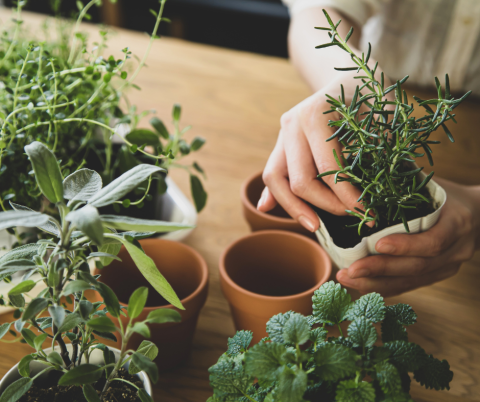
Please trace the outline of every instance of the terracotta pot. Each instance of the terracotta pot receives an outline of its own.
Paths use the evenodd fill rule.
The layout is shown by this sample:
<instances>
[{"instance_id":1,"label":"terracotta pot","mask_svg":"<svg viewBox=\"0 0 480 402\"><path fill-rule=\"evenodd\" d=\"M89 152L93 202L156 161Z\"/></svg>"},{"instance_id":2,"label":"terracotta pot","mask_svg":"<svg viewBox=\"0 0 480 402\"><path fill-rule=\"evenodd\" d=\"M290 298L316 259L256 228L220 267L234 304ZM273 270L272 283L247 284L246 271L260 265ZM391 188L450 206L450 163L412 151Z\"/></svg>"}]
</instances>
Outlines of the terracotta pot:
<instances>
[{"instance_id":1,"label":"terracotta pot","mask_svg":"<svg viewBox=\"0 0 480 402\"><path fill-rule=\"evenodd\" d=\"M256 232L239 239L230 245L223 253L220 259L220 275L222 290L229 303L237 331L243 329L253 331L253 342L257 342L267 335L266 330L266 323L274 315L292 310L308 316L312 311L312 298L314 291L330 278L331 270L331 262L326 253L317 242L298 234L285 231L270 230Z\"/></svg>"},{"instance_id":2,"label":"terracotta pot","mask_svg":"<svg viewBox=\"0 0 480 402\"><path fill-rule=\"evenodd\" d=\"M18 363L10 369L0 381L0 396L10 384L22 378L18 371ZM143 384L145 390L153 399L152 386L147 374L142 371L136 375ZM92 352L90 359L90 363L94 364L103 365L104 363L103 350L97 349ZM32 377L37 374L47 366L39 362L32 361L30 364L30 376ZM120 350L108 347L114 352L116 360L117 362L120 355ZM71 343L66 345L68 351L72 354L72 347ZM52 348L44 349L44 353L49 354L52 350ZM40 380L47 375L47 372L37 379ZM128 370L129 363L128 361L124 367ZM59 349L57 346L56 348L57 352Z\"/></svg>"},{"instance_id":3,"label":"terracotta pot","mask_svg":"<svg viewBox=\"0 0 480 402\"><path fill-rule=\"evenodd\" d=\"M159 353L155 361L160 370L171 369L181 365L189 358L195 330L200 311L205 303L208 291L208 269L205 261L200 254L187 245L172 241L160 239L146 239L139 241L145 253L153 259L159 270L169 282L181 300L185 310L178 310L159 295L143 276L133 262L128 253L123 247L118 255L123 262L115 261L101 270L96 269L95 274L102 275L99 280L112 288L122 305L126 306L131 295L138 287L145 286L149 288L149 294L146 305L141 314L134 322L145 320L151 311L161 308L176 309L182 316L181 323L148 324L151 332L150 341L154 342L159 349ZM128 344L128 348L135 350L145 338L138 334L133 334ZM129 318L121 316L122 322L127 326Z\"/></svg>"},{"instance_id":4,"label":"terracotta pot","mask_svg":"<svg viewBox=\"0 0 480 402\"><path fill-rule=\"evenodd\" d=\"M247 179L243 184L241 190L241 199L243 207L243 214L250 227L253 232L261 230L284 230L302 234L315 239L315 234L310 232L299 223L288 215L288 213L279 205L267 213L262 212L257 210L257 205L265 186L262 177L262 172L258 172Z\"/></svg>"}]
</instances>

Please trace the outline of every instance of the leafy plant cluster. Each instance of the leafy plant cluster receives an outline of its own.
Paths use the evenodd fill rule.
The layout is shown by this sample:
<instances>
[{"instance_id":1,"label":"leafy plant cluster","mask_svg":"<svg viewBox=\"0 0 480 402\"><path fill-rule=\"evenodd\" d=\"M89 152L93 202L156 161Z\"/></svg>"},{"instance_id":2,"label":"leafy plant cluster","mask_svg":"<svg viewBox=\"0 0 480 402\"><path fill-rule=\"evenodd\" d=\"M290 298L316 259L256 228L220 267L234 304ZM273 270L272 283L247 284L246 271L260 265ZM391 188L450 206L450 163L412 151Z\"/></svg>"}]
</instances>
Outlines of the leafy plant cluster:
<instances>
[{"instance_id":1,"label":"leafy plant cluster","mask_svg":"<svg viewBox=\"0 0 480 402\"><path fill-rule=\"evenodd\" d=\"M189 228L185 225L113 215L99 215L98 208L115 202L162 168L146 164L138 165L103 188L101 176L92 170L83 168L63 178L58 162L50 148L39 142L33 142L24 148L29 158L41 193L58 209L54 216L34 211L27 207L12 203L13 210L0 213L0 229L22 226L35 227L47 234L47 238L14 249L0 258L0 277L6 279L16 272L24 272L23 280L3 296L15 309L16 322L0 324L0 339L9 332L33 347L36 351L22 358L18 368L22 378L11 384L0 397L0 402L15 402L30 389L34 380L47 371L56 370L63 372L58 385L81 385L87 402L105 401L109 383L116 380L116 374L121 367L130 362L129 373L137 373L143 369L155 383L158 377L157 367L152 361L158 352L156 345L146 341L135 351L126 349L127 342L134 332L148 338L151 334L147 323L179 322L180 316L176 310L160 309L150 313L145 321L133 323L145 306L149 290L144 287L137 289L130 298L126 312L121 306L115 293L96 276L91 275L89 265L90 259L98 259L100 268L119 258L117 254L123 244L139 269L152 286L175 307L184 309L173 289L158 270L153 260L144 253L138 241L155 233ZM117 360L112 350L100 342L100 338L116 340L115 332L121 337L121 349ZM94 349L103 349L104 365L92 364L89 359ZM108 382L99 396L91 386L105 373ZM89 290L95 290L103 297L103 302L91 303L84 293ZM41 372L30 377L29 363L33 361L41 362L45 367ZM29 301L28 293L42 282L47 287ZM138 396L142 402L153 401L144 389L138 389ZM125 327L119 317L127 314L130 319ZM47 341L53 349L46 353L43 345ZM72 354L65 347L68 340L72 345ZM117 324L110 319L107 313L118 319Z\"/></svg>"},{"instance_id":2,"label":"leafy plant cluster","mask_svg":"<svg viewBox=\"0 0 480 402\"><path fill-rule=\"evenodd\" d=\"M267 323L268 338L249 348L252 338L251 331L240 331L228 341L228 350L210 370L210 382L215 392L208 402L234 401L271 402L331 401L348 402L411 401L409 394L411 380L408 373L413 371L415 379L427 388L448 389L453 376L447 361L441 361L426 353L419 345L409 342L405 326L415 324L417 316L410 306L403 304L386 306L382 297L376 293L366 294L353 303L349 294L340 285L330 281L321 286L313 295L313 315L306 317L293 311L273 316ZM338 326L341 337L328 337L328 326ZM349 321L347 334L343 336L340 322ZM374 324L381 324L380 338Z\"/></svg>"},{"instance_id":3,"label":"leafy plant cluster","mask_svg":"<svg viewBox=\"0 0 480 402\"><path fill-rule=\"evenodd\" d=\"M319 178L329 175L335 175L335 183L345 181L361 189L362 193L358 200L363 205L364 211L358 208L354 211L346 210L348 214L358 217L362 221L352 226L358 226L359 235L363 225L374 220L377 227L382 221L387 226L401 221L409 233L407 214L408 210L415 209L421 204L428 204L432 201L425 187L435 172L430 173L422 180L418 174L424 169L415 165L416 158L426 155L431 166L433 166L431 146L441 142L429 139L432 133L442 127L450 141L454 142L453 136L445 123L450 120L456 122L452 111L472 92L470 91L457 100L451 95L448 74L445 78L445 89L443 93L439 79L435 78L438 95L436 99L424 100L414 96L416 103L425 109L426 114L418 119L413 116L414 108L402 86L407 81L408 76L385 88L385 79L383 71L378 79L378 61L373 68L368 66L371 53L370 43L367 52L358 57L351 49L347 43L353 32L352 27L344 39L339 34L337 30L341 20L334 24L327 12L323 10L330 27L316 27L327 32L332 41L318 46L317 48L336 46L349 53L355 66L334 69L340 71L355 71L360 75L353 77L361 82L356 88L348 107L342 84L341 95L338 99L326 94L331 107L326 113L336 113L338 119L329 121L329 126L336 128L335 133L325 141L337 139L344 148L341 155L332 150L339 169L320 173ZM390 93L394 93L394 99L386 95Z\"/></svg>"},{"instance_id":4,"label":"leafy plant cluster","mask_svg":"<svg viewBox=\"0 0 480 402\"><path fill-rule=\"evenodd\" d=\"M190 127L181 129L179 124L181 108L175 104L173 115L174 132L170 133L158 117L151 117L151 129L139 129L138 124L150 111L139 113L129 100L125 90L140 89L133 81L144 66L161 21L167 19L162 17L166 0L161 0L159 12L151 10L156 22L147 50L134 71L129 67L132 53L127 46L122 51L122 57L104 56L107 46L109 33L107 29L100 29L100 39L90 50L87 45L87 35L80 31L82 21L89 18L89 10L95 5L100 5L102 0L92 0L85 4L77 0L78 17L73 27L71 22L56 17L53 22L46 21L41 34L29 32L22 20L22 8L27 2L20 0L17 4L13 26L1 32L0 52L0 207L6 211L6 202L10 200L38 210L42 202L40 192L23 151L24 146L34 141L40 141L49 147L60 161L62 173L65 177L83 167L89 167L99 172L106 184L125 171L144 162L167 168L178 166L188 171L191 178L193 196L198 212L206 203L206 194L197 173L204 174L202 168L196 163L181 166L178 161L181 157L199 149L205 141L198 136L188 144L184 136ZM161 182L155 189L161 194L166 188L162 175L156 176ZM134 202L125 197L124 208L133 205L142 206L143 201ZM147 201L155 194L153 189L143 187ZM118 129L127 125L130 132L125 136L120 134ZM116 135L122 143L116 145L113 140ZM43 42L38 40L38 36L44 36Z\"/></svg>"}]
</instances>

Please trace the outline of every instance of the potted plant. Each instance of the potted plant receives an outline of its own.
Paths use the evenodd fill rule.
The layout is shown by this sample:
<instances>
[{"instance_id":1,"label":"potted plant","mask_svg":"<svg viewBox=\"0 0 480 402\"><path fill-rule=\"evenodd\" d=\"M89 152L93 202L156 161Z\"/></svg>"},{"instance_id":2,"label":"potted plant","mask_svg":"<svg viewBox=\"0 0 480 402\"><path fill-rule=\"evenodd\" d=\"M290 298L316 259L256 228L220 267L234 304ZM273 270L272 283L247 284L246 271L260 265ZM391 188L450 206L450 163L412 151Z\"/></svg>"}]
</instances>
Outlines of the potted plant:
<instances>
[{"instance_id":1,"label":"potted plant","mask_svg":"<svg viewBox=\"0 0 480 402\"><path fill-rule=\"evenodd\" d=\"M80 169L64 179L54 154L41 142L33 142L24 148L31 162L39 190L58 210L58 214L52 215L33 211L27 207L12 203L14 210L0 212L0 229L18 226L34 226L47 233L50 237L14 249L4 256L0 264L0 275L5 278L17 271L25 271L24 280L8 292L8 302L17 308L17 321L0 325L0 337L4 336L12 326L35 351L23 358L16 367L20 378L8 384L4 381L16 379L14 374L2 380L0 402L15 402L28 392L33 396L40 392L44 381L58 392L71 392L70 387L75 386L88 402L111 400L116 388L113 384L120 383L127 384L128 401L153 401L144 386L131 376L144 370L155 383L159 374L153 360L157 351L156 346L147 340L135 351L127 349L127 343L134 333L149 336L148 323L178 322L181 316L176 310L164 309L152 311L143 321L133 324L133 320L141 314L148 296L148 288L140 287L131 296L126 307L122 309L117 297L109 287L90 274L88 259L101 258L104 266L117 257L118 246L124 245L130 256L153 288L178 309L183 310L182 304L172 288L138 244L137 239L158 231L183 229L185 225L178 225L167 222L133 219L128 217L99 215L97 208L115 202L153 174L163 169L150 165L139 165L104 187L99 174L88 169ZM121 338L121 350L114 351L99 342L99 338L112 339L112 333L118 331ZM84 293L90 290L97 290L104 300L96 303L89 302ZM24 295L43 283L45 287L36 297L28 301ZM126 326L118 320L118 328L106 314L116 317L127 314ZM90 360L94 349L102 349L103 362ZM43 345L47 341L51 348L45 350ZM117 229L127 230L119 235ZM30 375L30 363L34 366ZM52 377L57 383L51 385ZM128 367L128 373L121 368Z\"/></svg>"},{"instance_id":2,"label":"potted plant","mask_svg":"<svg viewBox=\"0 0 480 402\"><path fill-rule=\"evenodd\" d=\"M331 106L329 112L336 118L329 121L329 126L336 128L335 132L327 141L338 140L343 149L341 155L332 150L339 169L320 173L317 178L335 174L335 183L345 181L360 189L362 193L358 200L363 205L363 209L347 210L348 217L337 217L321 210L317 212L322 222L316 236L339 268L347 267L356 260L375 253L375 244L381 238L392 233L414 233L427 230L436 223L446 199L446 192L432 180L434 172L425 175L415 163L416 158L426 155L432 167L433 163L431 146L440 142L429 138L438 129L442 127L450 141L454 141L451 133L445 123L450 120L455 122L453 111L472 91L457 99L451 95L448 74L445 79L445 89L443 93L439 80L435 78L438 95L436 99L424 100L414 96L416 103L425 109L426 114L418 119L413 116L414 108L402 86L407 81L408 76L386 88L383 72L378 78L377 63L373 68L368 65L371 52L370 43L367 53L357 57L348 45L353 29L343 39L336 30L340 22L334 24L326 11L323 10L330 26L317 28L328 32L332 42L322 44L316 48L336 46L350 54L354 66L335 69L341 71L356 71L359 82L349 106L342 85L339 99L326 95ZM367 222L373 222L373 227L366 226Z\"/></svg>"},{"instance_id":3,"label":"potted plant","mask_svg":"<svg viewBox=\"0 0 480 402\"><path fill-rule=\"evenodd\" d=\"M65 22L61 17L45 23L43 31L44 41L39 41L37 33L30 33L21 19L24 1L17 2L13 28L3 31L4 39L0 44L0 209L7 210L9 200L34 209L44 209L49 207L39 192L23 151L24 146L34 141L40 141L49 147L61 162L61 170L64 177L83 167L98 171L106 185L127 170L141 163L156 164L166 169L180 167L189 173L193 198L198 212L205 206L206 195L198 174L204 174L202 168L196 163L180 165L179 158L201 148L205 140L199 136L187 143L185 136L190 127L180 128L181 107L176 104L173 109L173 132L169 132L159 117L151 117L151 129L138 128L139 123L150 111L140 113L127 99L127 90L141 89L133 82L144 66L161 22L166 0L161 0L158 12L152 10L156 21L147 49L136 68L129 74L132 52L125 46L120 58L104 54L107 47L109 33L108 29L100 29L100 39L92 49L87 44L87 35L81 32L81 22L89 17L89 10L100 1L92 0L83 5L79 0L78 17L74 24ZM155 205L154 198L166 191L165 173L153 175L154 181L144 183L135 193L127 194L113 206L117 213L135 215L145 203ZM59 34L52 38L51 31L55 31ZM19 245L25 241L18 235Z\"/></svg>"},{"instance_id":4,"label":"potted plant","mask_svg":"<svg viewBox=\"0 0 480 402\"><path fill-rule=\"evenodd\" d=\"M235 401L269 402L334 401L342 402L413 401L409 395L411 379L408 372L413 372L415 380L428 389L448 389L453 375L447 360L441 361L426 353L420 346L408 341L408 334L405 327L416 323L417 316L410 306L403 304L386 306L382 297L376 293L367 294L352 302L349 293L331 280L316 290L313 299L313 315L306 317L293 311L273 316L267 324L268 338L249 348L253 335L248 331L240 331L228 341L228 349L209 370L210 380L214 393L208 402ZM332 325L338 328L339 337L329 336L329 329ZM343 335L340 323L350 321L347 331ZM381 325L381 345L377 329Z\"/></svg>"}]
</instances>

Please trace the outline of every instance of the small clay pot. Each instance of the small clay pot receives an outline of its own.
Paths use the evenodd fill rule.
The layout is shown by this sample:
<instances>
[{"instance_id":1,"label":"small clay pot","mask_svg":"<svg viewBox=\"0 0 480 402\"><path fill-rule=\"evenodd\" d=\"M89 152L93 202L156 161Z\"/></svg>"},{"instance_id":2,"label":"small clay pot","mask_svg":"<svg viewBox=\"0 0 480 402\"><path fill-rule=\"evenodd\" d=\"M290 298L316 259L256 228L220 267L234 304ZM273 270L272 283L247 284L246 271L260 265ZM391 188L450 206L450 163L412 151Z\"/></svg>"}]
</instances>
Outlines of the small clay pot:
<instances>
[{"instance_id":1,"label":"small clay pot","mask_svg":"<svg viewBox=\"0 0 480 402\"><path fill-rule=\"evenodd\" d=\"M261 230L285 230L305 235L314 239L316 238L314 233L310 232L294 219L279 205L267 213L263 212L257 210L257 205L265 186L262 177L262 172L258 172L247 179L243 184L241 190L241 198L243 206L243 214L250 227L253 232Z\"/></svg>"},{"instance_id":2,"label":"small clay pot","mask_svg":"<svg viewBox=\"0 0 480 402\"><path fill-rule=\"evenodd\" d=\"M101 274L99 280L112 288L123 306L127 306L131 294L142 285L150 289L146 305L140 316L133 321L144 321L151 311L162 308L174 309L180 312L182 319L181 323L148 324L151 332L150 340L158 347L159 353L155 361L160 370L169 370L181 365L189 358L194 334L200 311L205 303L208 291L208 267L201 255L189 246L178 242L160 239L146 239L139 242L147 255L152 258L159 270L173 288L181 300L185 310L179 310L171 305L151 286L138 269L123 246L118 255L122 262L114 260L111 264L100 270L96 269L94 274ZM136 349L145 338L138 334L133 334L127 345L129 349ZM128 317L120 316L124 325L128 324Z\"/></svg>"},{"instance_id":3,"label":"small clay pot","mask_svg":"<svg viewBox=\"0 0 480 402\"><path fill-rule=\"evenodd\" d=\"M253 343L257 342L267 335L266 324L273 315L292 310L305 315L312 314L312 297L315 290L328 280L331 274L331 262L326 253L317 242L299 234L278 230L269 230L256 232L239 239L230 245L223 253L220 259L220 275L222 290L229 303L234 321L237 330L251 330L253 334Z\"/></svg>"}]
</instances>

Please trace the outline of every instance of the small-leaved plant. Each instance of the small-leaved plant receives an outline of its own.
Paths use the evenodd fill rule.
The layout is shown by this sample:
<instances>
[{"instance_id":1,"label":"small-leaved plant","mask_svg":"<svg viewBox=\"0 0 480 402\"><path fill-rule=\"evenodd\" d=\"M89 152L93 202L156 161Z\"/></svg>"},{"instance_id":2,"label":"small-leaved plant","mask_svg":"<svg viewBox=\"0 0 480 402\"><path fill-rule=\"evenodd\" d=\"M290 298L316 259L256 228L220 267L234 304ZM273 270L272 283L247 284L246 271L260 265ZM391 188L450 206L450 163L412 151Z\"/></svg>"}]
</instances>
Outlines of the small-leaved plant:
<instances>
[{"instance_id":1,"label":"small-leaved plant","mask_svg":"<svg viewBox=\"0 0 480 402\"><path fill-rule=\"evenodd\" d=\"M334 113L337 119L329 121L329 126L336 129L335 133L325 141L338 140L344 149L339 156L334 148L333 153L339 169L323 172L317 178L335 174L335 183L345 181L361 189L362 193L358 200L365 209L347 210L347 213L360 219L357 224L359 236L364 223L375 221L375 225L385 227L402 222L409 233L407 211L416 209L423 204L432 204L432 199L425 187L433 176L433 171L421 180L418 175L424 168L414 165L416 158L426 155L431 166L433 166L431 146L441 142L430 138L431 134L441 127L450 141L454 142L453 136L445 123L450 120L456 122L452 111L472 92L470 91L457 100L451 95L448 74L445 78L445 89L443 93L439 79L434 78L438 94L436 99L424 100L414 96L416 103L425 109L426 114L418 119L413 116L414 108L402 86L407 81L408 76L385 88L385 80L383 71L378 78L378 62L372 67L368 65L371 53L371 45L368 46L368 51L359 57L349 48L348 42L353 32L353 27L343 39L337 30L341 20L334 24L327 12L323 10L330 27L319 27L315 29L327 31L332 41L316 47L321 48L336 46L350 54L354 66L334 69L340 71L355 71L359 74L354 78L360 81L348 106L342 84L341 89L341 96L337 99L329 95L327 102L331 104L331 109L323 113ZM395 94L394 99L386 97L391 91Z\"/></svg>"},{"instance_id":2,"label":"small-leaved plant","mask_svg":"<svg viewBox=\"0 0 480 402\"><path fill-rule=\"evenodd\" d=\"M268 402L336 401L341 402L407 402L412 400L409 394L411 380L409 374L413 371L415 380L427 388L448 389L453 376L447 361L441 361L426 353L419 345L409 342L405 326L415 324L417 316L410 306L403 304L386 306L382 297L376 293L367 294L352 302L349 293L331 280L315 291L313 298L313 315L306 317L293 311L273 316L267 323L268 338L249 348L252 338L251 331L240 331L228 341L228 350L210 370L210 382L215 394L207 402L239 401ZM341 337L329 337L329 326L337 326ZM342 334L340 323L350 321L346 334ZM381 335L376 331L381 326Z\"/></svg>"},{"instance_id":3,"label":"small-leaved plant","mask_svg":"<svg viewBox=\"0 0 480 402\"><path fill-rule=\"evenodd\" d=\"M33 381L43 373L53 370L63 371L58 386L80 385L88 402L107 401L109 383L117 380L118 370L130 361L129 372L134 375L143 369L155 383L158 378L157 366L152 361L159 351L153 343L144 341L137 351L127 350L125 345L134 332L148 338L150 333L147 323L179 322L181 316L176 310L160 309L150 313L144 322L131 322L141 314L146 302L149 290L144 287L135 290L131 296L125 313L112 289L90 274L89 259L100 259L100 268L114 260L123 244L138 268L151 285L170 303L179 309L184 309L175 292L156 267L154 261L143 252L138 240L158 232L173 231L190 227L181 224L111 215L100 215L97 208L113 203L162 168L146 164L140 164L103 188L100 174L88 169L81 169L64 178L54 154L41 142L33 142L24 148L31 162L37 185L41 192L58 210L54 216L34 211L27 207L12 203L13 210L0 212L0 229L22 226L35 227L47 234L47 238L14 249L0 258L0 278L4 280L19 272L24 272L23 279L5 295L3 301L16 308L15 315L17 322L0 324L0 339L10 332L30 345L35 351L21 359L18 370L22 378L9 385L0 397L0 402L15 402L31 388ZM115 340L115 331L121 335L121 349L118 355L100 342L101 338ZM90 363L90 357L94 349L102 349L105 362L101 365ZM93 303L86 299L85 292L89 290L96 290L104 300ZM144 389L130 383L137 391L141 402L153 401ZM31 377L29 365L33 361L41 362L45 368ZM104 375L107 383L98 395L92 386ZM42 282L46 286L33 300L27 294ZM127 326L122 325L121 314L127 314L130 319ZM43 346L47 341L52 350L46 353ZM118 319L116 324L108 317L107 313ZM71 354L67 348L67 342L71 342Z\"/></svg>"}]
</instances>

